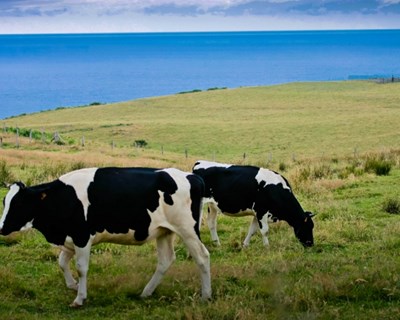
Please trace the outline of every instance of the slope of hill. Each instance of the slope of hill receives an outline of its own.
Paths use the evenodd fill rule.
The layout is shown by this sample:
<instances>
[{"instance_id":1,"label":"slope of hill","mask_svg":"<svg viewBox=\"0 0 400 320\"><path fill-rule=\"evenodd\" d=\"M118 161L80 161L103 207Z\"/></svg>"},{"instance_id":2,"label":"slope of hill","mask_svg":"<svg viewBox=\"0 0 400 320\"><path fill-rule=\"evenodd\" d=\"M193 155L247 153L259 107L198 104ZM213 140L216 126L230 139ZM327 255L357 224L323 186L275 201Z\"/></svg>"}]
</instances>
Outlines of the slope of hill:
<instances>
[{"instance_id":1,"label":"slope of hill","mask_svg":"<svg viewBox=\"0 0 400 320\"><path fill-rule=\"evenodd\" d=\"M87 147L91 145L109 145L113 143L117 148L130 147L139 141L147 143L146 150L152 150L158 153L171 152L183 155L185 151L194 157L213 158L223 161L236 161L242 157L244 153L254 161L271 157L284 160L294 156L298 158L350 154L356 150L361 152L399 146L399 132L398 118L400 107L400 84L379 84L363 81L347 81L345 82L297 83L274 86L241 88L229 90L215 90L136 100L112 104L59 109L11 118L0 121L0 125L30 129L52 133L57 132L72 145L80 145L83 136Z\"/></svg>"}]
</instances>

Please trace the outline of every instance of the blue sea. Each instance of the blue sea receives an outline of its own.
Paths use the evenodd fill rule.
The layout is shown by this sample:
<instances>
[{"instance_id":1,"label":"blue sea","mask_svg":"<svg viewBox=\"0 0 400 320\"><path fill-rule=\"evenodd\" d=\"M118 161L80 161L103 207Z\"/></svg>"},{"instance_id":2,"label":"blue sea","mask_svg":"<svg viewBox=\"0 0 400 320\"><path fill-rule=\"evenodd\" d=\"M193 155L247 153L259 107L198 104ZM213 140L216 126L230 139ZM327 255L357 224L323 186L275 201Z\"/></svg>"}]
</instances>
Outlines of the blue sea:
<instances>
[{"instance_id":1,"label":"blue sea","mask_svg":"<svg viewBox=\"0 0 400 320\"><path fill-rule=\"evenodd\" d=\"M42 35L0 35L0 119L16 115L63 107L87 105L95 102L106 103L156 96L173 94L197 89L202 90L218 87L235 88L245 86L271 85L299 81L329 81L377 75L388 77L400 75L400 30L365 30L357 31L231 32L175 33L82 34Z\"/></svg>"}]
</instances>

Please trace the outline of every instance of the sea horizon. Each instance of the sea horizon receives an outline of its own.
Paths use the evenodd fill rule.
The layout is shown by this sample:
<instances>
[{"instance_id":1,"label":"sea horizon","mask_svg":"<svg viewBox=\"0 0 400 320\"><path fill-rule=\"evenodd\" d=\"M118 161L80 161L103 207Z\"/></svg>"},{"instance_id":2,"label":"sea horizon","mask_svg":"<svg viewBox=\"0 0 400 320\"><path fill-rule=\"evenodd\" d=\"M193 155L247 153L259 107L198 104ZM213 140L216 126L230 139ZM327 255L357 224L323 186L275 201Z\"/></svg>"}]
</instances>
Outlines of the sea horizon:
<instances>
[{"instance_id":1,"label":"sea horizon","mask_svg":"<svg viewBox=\"0 0 400 320\"><path fill-rule=\"evenodd\" d=\"M43 33L0 33L0 36L15 36L22 35L20 36L33 35L102 35L125 34L170 34L201 33L237 33L260 32L264 33L285 32L314 32L349 31L356 31L354 32L363 31L400 31L400 28L362 28L358 29L350 28L334 28L330 29L288 29L266 30L230 30L208 31L143 31L134 31L106 32L59 32L51 33L53 32Z\"/></svg>"},{"instance_id":2,"label":"sea horizon","mask_svg":"<svg viewBox=\"0 0 400 320\"><path fill-rule=\"evenodd\" d=\"M397 58L400 54L400 29L360 29L340 30L231 31L203 32L157 32L38 34L0 34L0 119L19 115L64 107L73 107L99 103L108 103L175 94L195 90L206 90L210 88L232 88L269 85L297 82L347 80L352 77L391 76L399 77L400 66Z\"/></svg>"}]
</instances>

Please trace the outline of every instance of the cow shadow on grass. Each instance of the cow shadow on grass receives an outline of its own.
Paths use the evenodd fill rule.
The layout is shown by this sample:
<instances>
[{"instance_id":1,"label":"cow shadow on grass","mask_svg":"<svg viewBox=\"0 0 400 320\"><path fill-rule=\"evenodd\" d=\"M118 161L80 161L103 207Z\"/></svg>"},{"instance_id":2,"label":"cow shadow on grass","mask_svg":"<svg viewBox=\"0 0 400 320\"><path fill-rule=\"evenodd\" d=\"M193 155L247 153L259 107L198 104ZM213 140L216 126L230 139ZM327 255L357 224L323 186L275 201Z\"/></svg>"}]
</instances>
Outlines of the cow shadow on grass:
<instances>
[{"instance_id":1,"label":"cow shadow on grass","mask_svg":"<svg viewBox=\"0 0 400 320\"><path fill-rule=\"evenodd\" d=\"M344 249L345 249L346 246L342 244L338 243L321 243L319 244L315 244L314 247L305 249L306 252L315 253L330 253L340 251Z\"/></svg>"}]
</instances>

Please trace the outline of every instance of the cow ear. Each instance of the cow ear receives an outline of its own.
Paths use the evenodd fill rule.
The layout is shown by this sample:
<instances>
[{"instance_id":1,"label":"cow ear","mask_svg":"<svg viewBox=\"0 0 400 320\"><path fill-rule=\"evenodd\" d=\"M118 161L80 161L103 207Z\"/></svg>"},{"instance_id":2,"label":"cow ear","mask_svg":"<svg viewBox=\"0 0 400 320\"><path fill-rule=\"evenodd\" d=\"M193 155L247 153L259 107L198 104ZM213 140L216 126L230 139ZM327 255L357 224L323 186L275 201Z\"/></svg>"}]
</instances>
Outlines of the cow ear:
<instances>
[{"instance_id":1,"label":"cow ear","mask_svg":"<svg viewBox=\"0 0 400 320\"><path fill-rule=\"evenodd\" d=\"M311 213L313 212L306 211L306 214L309 215L307 216L311 218L315 216L317 214Z\"/></svg>"},{"instance_id":2,"label":"cow ear","mask_svg":"<svg viewBox=\"0 0 400 320\"><path fill-rule=\"evenodd\" d=\"M14 183L17 184L21 189L25 189L26 187L26 186L23 182L19 181Z\"/></svg>"},{"instance_id":3,"label":"cow ear","mask_svg":"<svg viewBox=\"0 0 400 320\"><path fill-rule=\"evenodd\" d=\"M26 186L23 182L19 181L18 181L11 183L7 182L3 182L3 184L6 188L10 189L12 185L16 184L17 185L22 189L26 188Z\"/></svg>"}]
</instances>

